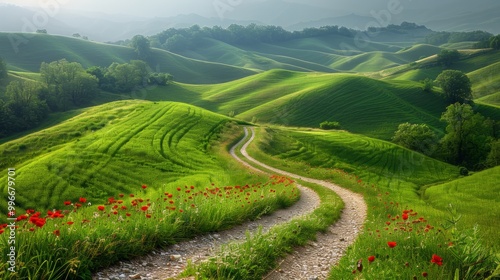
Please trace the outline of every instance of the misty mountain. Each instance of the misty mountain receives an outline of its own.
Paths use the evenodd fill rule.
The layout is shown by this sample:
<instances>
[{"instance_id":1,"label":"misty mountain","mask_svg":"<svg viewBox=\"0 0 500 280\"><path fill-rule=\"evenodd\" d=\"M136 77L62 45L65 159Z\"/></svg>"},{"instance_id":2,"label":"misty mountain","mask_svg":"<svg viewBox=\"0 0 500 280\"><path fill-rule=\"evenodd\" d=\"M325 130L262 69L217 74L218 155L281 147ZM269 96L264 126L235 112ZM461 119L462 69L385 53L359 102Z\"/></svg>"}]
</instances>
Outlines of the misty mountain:
<instances>
[{"instance_id":1,"label":"misty mountain","mask_svg":"<svg viewBox=\"0 0 500 280\"><path fill-rule=\"evenodd\" d=\"M156 34L169 28L180 28L187 27L197 24L201 26L219 26L226 27L233 23L244 25L252 23L281 26L288 30L301 30L308 27L318 27L328 25L334 25L363 30L374 23L380 27L379 22L384 26L391 24L399 24L405 21L424 25L436 31L460 31L483 30L495 34L500 33L500 1L488 0L479 0L474 2L451 0L444 0L440 1L426 0L408 2L401 1L401 13L391 14L389 19L380 20L375 17L387 8L387 1L377 0L363 3L354 9L351 1L344 0L328 1L310 1L296 0L292 3L284 0L269 0L265 1L249 0L233 6L225 10L219 11L218 16L191 14L166 17L150 17L102 12L87 12L65 11L49 18L43 26L37 26L33 24L33 17L38 10L27 8L0 4L0 31L15 32L26 31L31 32L37 29L46 29L51 34L71 36L76 33L86 36L95 41L115 41L129 39L135 35L140 34L148 36Z\"/></svg>"}]
</instances>

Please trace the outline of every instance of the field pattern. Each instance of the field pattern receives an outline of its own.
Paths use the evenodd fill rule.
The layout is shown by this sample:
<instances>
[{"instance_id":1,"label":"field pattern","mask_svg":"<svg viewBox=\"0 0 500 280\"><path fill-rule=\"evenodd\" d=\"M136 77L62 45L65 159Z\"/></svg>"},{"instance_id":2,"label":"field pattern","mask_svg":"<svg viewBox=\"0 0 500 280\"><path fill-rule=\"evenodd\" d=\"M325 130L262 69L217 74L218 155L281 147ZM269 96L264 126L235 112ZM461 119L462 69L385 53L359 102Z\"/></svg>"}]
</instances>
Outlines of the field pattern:
<instances>
[{"instance_id":1,"label":"field pattern","mask_svg":"<svg viewBox=\"0 0 500 280\"><path fill-rule=\"evenodd\" d=\"M229 183L231 175L225 173L223 167L214 157L207 154L207 146L212 137L220 130L229 119L192 106L175 103L132 102L128 101L98 107L57 126L0 146L0 150L5 156L13 155L7 164L17 167L18 203L23 209L37 207L50 208L63 199L75 199L81 196L103 199L114 193L126 192L133 186L147 184L158 190L171 187L175 184L205 185L214 182Z\"/></svg>"}]
</instances>

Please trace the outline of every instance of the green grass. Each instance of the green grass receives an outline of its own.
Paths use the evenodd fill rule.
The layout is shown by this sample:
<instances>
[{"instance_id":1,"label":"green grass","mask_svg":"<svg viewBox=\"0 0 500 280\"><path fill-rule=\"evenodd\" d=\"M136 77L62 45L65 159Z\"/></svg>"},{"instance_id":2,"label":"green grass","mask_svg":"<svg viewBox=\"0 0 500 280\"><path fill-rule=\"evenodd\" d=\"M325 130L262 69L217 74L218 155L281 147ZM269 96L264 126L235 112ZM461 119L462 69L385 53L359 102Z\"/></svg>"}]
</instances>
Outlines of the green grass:
<instances>
[{"instance_id":1,"label":"green grass","mask_svg":"<svg viewBox=\"0 0 500 280\"><path fill-rule=\"evenodd\" d=\"M469 73L468 72L468 77L470 78L472 85L473 94L475 98L479 98L484 97L488 95L493 94L500 92L500 62L497 62L490 65Z\"/></svg>"},{"instance_id":2,"label":"green grass","mask_svg":"<svg viewBox=\"0 0 500 280\"><path fill-rule=\"evenodd\" d=\"M69 61L81 63L84 67L99 66L107 67L114 62L123 63L138 58L132 48L93 42L68 37L40 34L31 34L26 44L19 45L18 49L13 48L10 42L9 36L23 36L23 34L15 33L0 33L0 52L9 69L17 71L30 72L37 72L42 62L51 62L65 58ZM244 68L186 58L163 50L154 49L147 61L153 70L159 72L167 72L173 75L177 81L195 83L215 83L233 80L250 75L256 72Z\"/></svg>"},{"instance_id":3,"label":"green grass","mask_svg":"<svg viewBox=\"0 0 500 280\"><path fill-rule=\"evenodd\" d=\"M129 191L134 185L147 184L157 189L167 186L182 184L206 184L210 182L221 184L231 183L233 175L226 173L218 161L211 159L206 150L209 140L231 119L195 107L178 103L158 103L138 101L121 101L92 108L73 118L57 125L0 145L0 152L3 159L1 168L15 167L18 171L19 194L16 199L19 208L25 209L35 207L51 208L57 205L63 199L73 199L84 196L101 201L112 194ZM5 210L6 204L2 203L1 209ZM6 172L1 177L5 180Z\"/></svg>"},{"instance_id":4,"label":"green grass","mask_svg":"<svg viewBox=\"0 0 500 280\"><path fill-rule=\"evenodd\" d=\"M457 168L437 161L379 140L369 139L355 135L346 136L339 132L320 132L273 128L260 131L257 135L257 142L248 148L251 156L272 166L305 176L332 181L352 190L363 194L368 205L368 219L357 241L349 249L338 265L332 268L330 279L409 279L422 277L422 273L427 273L430 279L453 279L457 274L462 279L482 279L495 269L498 263L494 255L499 249L496 235L497 225L491 224L481 228L479 233L471 229L477 222L472 222L475 215L483 215L482 221L496 219L496 212L492 213L483 209L469 208L461 221L456 222L456 215L433 205L431 200L423 198L422 193L427 186L456 178L458 174ZM443 267L430 262L434 253L443 258ZM462 204L462 198L450 197L446 202L454 204ZM495 198L482 201L486 205L493 207L497 203ZM488 177L487 182L496 182L495 177L484 173L480 178ZM486 193L496 193L496 186L490 185ZM391 249L387 246L389 241L397 242L397 246ZM364 267L362 273L357 268L357 263L361 260ZM368 256L374 256L375 260L372 264L368 260ZM402 219L405 212L409 215L407 220ZM489 252L493 245L493 255Z\"/></svg>"},{"instance_id":5,"label":"green grass","mask_svg":"<svg viewBox=\"0 0 500 280\"><path fill-rule=\"evenodd\" d=\"M434 208L444 210L451 204L463 217L463 223L470 225L478 224L487 238L489 244L493 245L500 246L500 236L497 234L500 227L500 197L497 196L500 191L500 167L496 167L472 175L467 177L443 184L430 187L425 192L425 201Z\"/></svg>"}]
</instances>

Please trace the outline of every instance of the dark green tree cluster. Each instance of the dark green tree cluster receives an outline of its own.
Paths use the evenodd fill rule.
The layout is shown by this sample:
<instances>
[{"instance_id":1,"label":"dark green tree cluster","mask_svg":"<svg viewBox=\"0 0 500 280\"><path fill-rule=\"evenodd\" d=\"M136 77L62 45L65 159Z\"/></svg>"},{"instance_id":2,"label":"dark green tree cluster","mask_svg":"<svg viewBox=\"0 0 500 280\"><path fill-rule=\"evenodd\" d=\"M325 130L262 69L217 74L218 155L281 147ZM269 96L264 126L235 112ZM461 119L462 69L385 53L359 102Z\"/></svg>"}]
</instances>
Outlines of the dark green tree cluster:
<instances>
[{"instance_id":1,"label":"dark green tree cluster","mask_svg":"<svg viewBox=\"0 0 500 280\"><path fill-rule=\"evenodd\" d=\"M487 32L481 31L472 31L470 32L435 32L426 36L425 43L439 46L448 43L453 43L469 41L471 42L488 40L493 34Z\"/></svg>"},{"instance_id":2,"label":"dark green tree cluster","mask_svg":"<svg viewBox=\"0 0 500 280\"><path fill-rule=\"evenodd\" d=\"M449 67L459 60L460 58L460 53L456 50L450 50L444 49L437 55L437 59L438 63L445 67Z\"/></svg>"},{"instance_id":3,"label":"dark green tree cluster","mask_svg":"<svg viewBox=\"0 0 500 280\"><path fill-rule=\"evenodd\" d=\"M421 153L427 155L432 155L436 149L438 142L438 138L435 132L429 127L425 124L416 124L404 123L400 124L393 138L393 142L397 144L407 148Z\"/></svg>"},{"instance_id":4,"label":"dark green tree cluster","mask_svg":"<svg viewBox=\"0 0 500 280\"><path fill-rule=\"evenodd\" d=\"M496 166L500 164L500 141L494 131L497 122L486 118L479 113L475 113L469 104L456 103L448 106L441 118L447 125L445 135L440 139L426 124L413 124L405 123L400 125L393 138L393 142L418 152L444 160L452 164L475 170Z\"/></svg>"},{"instance_id":5,"label":"dark green tree cluster","mask_svg":"<svg viewBox=\"0 0 500 280\"><path fill-rule=\"evenodd\" d=\"M450 103L450 104L458 102L461 103L466 103L471 102L472 98L472 93L471 82L467 75L460 71L456 70L444 70L436 79L436 83L441 87L446 98Z\"/></svg>"},{"instance_id":6,"label":"dark green tree cluster","mask_svg":"<svg viewBox=\"0 0 500 280\"><path fill-rule=\"evenodd\" d=\"M0 124L1 137L32 128L36 126L46 118L50 112L63 111L89 104L98 91L98 80L93 76L87 73L79 63L69 62L65 59L49 63L42 63L40 70L41 78L41 82L33 81L13 81L6 87L5 100L0 102L0 115L1 119Z\"/></svg>"},{"instance_id":7,"label":"dark green tree cluster","mask_svg":"<svg viewBox=\"0 0 500 280\"><path fill-rule=\"evenodd\" d=\"M5 80L8 76L7 66L5 62L3 61L1 57L0 58L0 83Z\"/></svg>"},{"instance_id":8,"label":"dark green tree cluster","mask_svg":"<svg viewBox=\"0 0 500 280\"><path fill-rule=\"evenodd\" d=\"M144 60L150 57L151 53L150 42L147 38L141 35L137 35L133 37L131 41L131 45L134 49L140 59Z\"/></svg>"},{"instance_id":9,"label":"dark green tree cluster","mask_svg":"<svg viewBox=\"0 0 500 280\"><path fill-rule=\"evenodd\" d=\"M478 42L475 45L474 43L474 48L490 48L498 50L500 49L500 35L495 35L497 36L491 36L491 37Z\"/></svg>"},{"instance_id":10,"label":"dark green tree cluster","mask_svg":"<svg viewBox=\"0 0 500 280\"><path fill-rule=\"evenodd\" d=\"M93 75L98 81L99 88L107 91L121 93L127 93L132 91L137 88L147 87L149 85L166 85L173 80L173 76L169 74L152 72L149 66L143 60L133 60L128 63L113 63L108 67L99 67L95 66L87 69L87 73Z\"/></svg>"},{"instance_id":11,"label":"dark green tree cluster","mask_svg":"<svg viewBox=\"0 0 500 280\"><path fill-rule=\"evenodd\" d=\"M219 26L201 28L198 24L187 28L170 28L156 35L148 37L152 47L160 48L175 52L190 49L195 49L203 45L203 39L207 38L219 40L226 43L237 45L263 43L276 43L295 39L331 35L338 35L352 37L355 35L355 31L344 27L332 26L327 26L319 28L307 28L301 31L288 31L278 26L274 26L270 25L266 26L254 24L247 25L247 26L232 24L227 28L223 28ZM136 46L133 42L139 39L134 37L135 39L116 42L115 44ZM145 42L145 38L140 38L140 42Z\"/></svg>"}]
</instances>

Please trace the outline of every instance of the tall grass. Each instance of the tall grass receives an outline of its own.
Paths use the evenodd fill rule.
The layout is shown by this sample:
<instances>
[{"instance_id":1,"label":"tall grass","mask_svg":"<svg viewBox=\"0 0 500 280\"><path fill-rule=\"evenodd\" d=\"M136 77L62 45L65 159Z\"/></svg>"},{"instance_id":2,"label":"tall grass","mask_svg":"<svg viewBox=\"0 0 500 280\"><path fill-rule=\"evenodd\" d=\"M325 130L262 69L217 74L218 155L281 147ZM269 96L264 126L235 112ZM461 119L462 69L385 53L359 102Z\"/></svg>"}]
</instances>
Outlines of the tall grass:
<instances>
[{"instance_id":1,"label":"tall grass","mask_svg":"<svg viewBox=\"0 0 500 280\"><path fill-rule=\"evenodd\" d=\"M422 198L423 186L444 180L448 180L457 177L456 169L430 159L417 160L421 156L413 153L405 155L403 150L395 147L391 152L382 148L385 144L376 140L370 140L370 145L357 145L355 139L360 136L352 135L349 142L339 133L331 133L331 138L324 133L291 131L282 129L265 130L261 129L255 144L249 146L248 151L253 157L276 167L306 176L330 180L364 195L369 211L365 228L354 245L349 248L345 257L332 270L330 279L416 279L427 277L431 279L482 279L491 276L499 262L495 254L498 250L491 252L485 234L495 234L487 230L473 230L476 224L465 218L459 219L459 213L464 217L475 211L477 215L488 216L490 220L494 220L494 214L482 212L480 208L461 212L444 209L435 208ZM370 151L371 159L363 164L356 163L357 154ZM404 172L400 165L394 163L408 157L414 160L406 161L404 166L413 172ZM449 197L447 201L457 205L462 201ZM496 203L490 199L482 202L491 207ZM436 167L442 166L437 172L427 167L431 164ZM342 146L345 151L331 149L337 145Z\"/></svg>"}]
</instances>

